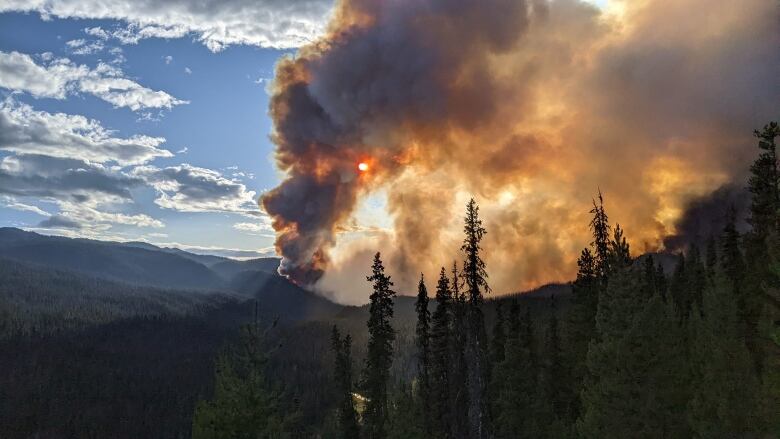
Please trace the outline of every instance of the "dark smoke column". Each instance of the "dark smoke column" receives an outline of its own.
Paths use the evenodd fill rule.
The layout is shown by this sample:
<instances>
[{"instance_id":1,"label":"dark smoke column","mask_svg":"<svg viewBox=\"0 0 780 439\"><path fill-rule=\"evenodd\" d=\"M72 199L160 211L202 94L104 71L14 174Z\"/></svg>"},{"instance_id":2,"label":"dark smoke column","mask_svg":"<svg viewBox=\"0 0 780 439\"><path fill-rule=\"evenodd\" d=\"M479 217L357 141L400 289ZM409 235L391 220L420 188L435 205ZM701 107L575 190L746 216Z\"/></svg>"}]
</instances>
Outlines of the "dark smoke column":
<instances>
[{"instance_id":1,"label":"dark smoke column","mask_svg":"<svg viewBox=\"0 0 780 439\"><path fill-rule=\"evenodd\" d=\"M288 59L281 61L277 68L274 94L271 101L271 112L275 125L274 141L277 146L276 157L278 166L287 173L287 178L278 186L263 196L260 203L273 220L273 226L277 233L276 250L283 257L279 272L300 285L311 285L321 277L328 262L327 250L334 243L335 227L353 211L360 180L355 168L361 148L350 147L350 137L334 125L327 113L310 92L308 59L304 55L296 60Z\"/></svg>"},{"instance_id":2,"label":"dark smoke column","mask_svg":"<svg viewBox=\"0 0 780 439\"><path fill-rule=\"evenodd\" d=\"M328 251L333 246L337 229L353 213L359 194L397 176L410 145L447 145L446 138L451 127L470 129L492 118L495 98L502 92L493 86L488 64L482 60L488 55L509 50L524 31L527 21L528 5L522 0L490 0L488 6L469 0L382 1L376 0L343 0L338 2L327 36L299 50L295 58L284 58L277 66L270 109L273 120L277 165L288 175L282 184L265 195L261 201L277 233L276 249L283 258L280 272L299 284L310 285L319 279L328 263ZM365 175L357 173L356 164L365 159L372 161L372 170Z\"/></svg>"}]
</instances>

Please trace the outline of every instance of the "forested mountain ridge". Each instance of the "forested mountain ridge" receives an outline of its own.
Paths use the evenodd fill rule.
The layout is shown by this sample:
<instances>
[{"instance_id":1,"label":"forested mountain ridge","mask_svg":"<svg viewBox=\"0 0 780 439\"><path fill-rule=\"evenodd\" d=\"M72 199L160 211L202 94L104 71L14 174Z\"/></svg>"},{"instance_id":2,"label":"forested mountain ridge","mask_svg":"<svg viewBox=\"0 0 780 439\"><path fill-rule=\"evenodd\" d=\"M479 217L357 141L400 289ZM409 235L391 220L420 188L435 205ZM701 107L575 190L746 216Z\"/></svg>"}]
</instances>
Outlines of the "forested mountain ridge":
<instances>
[{"instance_id":1,"label":"forested mountain ridge","mask_svg":"<svg viewBox=\"0 0 780 439\"><path fill-rule=\"evenodd\" d=\"M187 289L215 289L223 287L224 280L202 264L172 253L118 243L40 235L32 232L26 232L18 229L2 228L0 232L0 256L53 268L80 272L100 277L137 284L157 287Z\"/></svg>"}]
</instances>

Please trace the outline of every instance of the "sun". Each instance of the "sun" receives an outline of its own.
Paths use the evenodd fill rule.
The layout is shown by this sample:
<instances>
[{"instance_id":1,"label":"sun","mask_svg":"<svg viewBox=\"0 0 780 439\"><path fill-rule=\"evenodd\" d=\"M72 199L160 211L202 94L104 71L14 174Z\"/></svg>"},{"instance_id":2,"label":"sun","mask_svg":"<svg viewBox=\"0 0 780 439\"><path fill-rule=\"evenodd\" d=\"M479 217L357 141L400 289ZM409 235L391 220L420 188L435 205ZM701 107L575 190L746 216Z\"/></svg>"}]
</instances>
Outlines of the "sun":
<instances>
[{"instance_id":1,"label":"sun","mask_svg":"<svg viewBox=\"0 0 780 439\"><path fill-rule=\"evenodd\" d=\"M368 171L369 167L368 163L364 162L360 162L358 165L358 170L362 172Z\"/></svg>"}]
</instances>

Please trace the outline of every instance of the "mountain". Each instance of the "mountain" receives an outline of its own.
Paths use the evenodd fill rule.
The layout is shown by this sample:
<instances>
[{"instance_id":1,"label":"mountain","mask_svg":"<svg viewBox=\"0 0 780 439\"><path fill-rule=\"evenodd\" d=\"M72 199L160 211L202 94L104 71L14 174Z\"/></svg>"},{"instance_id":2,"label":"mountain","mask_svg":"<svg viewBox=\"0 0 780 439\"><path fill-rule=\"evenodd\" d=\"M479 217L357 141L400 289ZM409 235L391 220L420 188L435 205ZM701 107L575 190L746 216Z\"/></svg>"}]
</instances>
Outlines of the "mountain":
<instances>
[{"instance_id":1,"label":"mountain","mask_svg":"<svg viewBox=\"0 0 780 439\"><path fill-rule=\"evenodd\" d=\"M322 319L337 313L341 306L295 285L277 274L279 258L260 258L242 261L211 255L199 255L174 248L163 248L143 242L111 242L42 235L13 228L0 228L0 257L17 263L16 270L28 270L28 277L56 278L69 285L88 284L93 286L98 279L106 301L116 291L123 291L132 286L145 288L148 295L158 297L162 290L175 289L180 296L185 291L193 292L216 291L241 294L244 299L251 298L257 299L259 309L264 315L273 316L289 322L305 319ZM33 296L46 293L61 282L52 280L28 285L22 289L23 294ZM0 270L0 280L5 281L11 271Z\"/></svg>"},{"instance_id":2,"label":"mountain","mask_svg":"<svg viewBox=\"0 0 780 439\"><path fill-rule=\"evenodd\" d=\"M73 271L108 279L143 285L166 288L193 289L219 289L225 286L224 280L218 275L202 264L176 254L122 243L46 236L11 228L1 228L0 233L0 256L19 261L56 269Z\"/></svg>"},{"instance_id":3,"label":"mountain","mask_svg":"<svg viewBox=\"0 0 780 439\"><path fill-rule=\"evenodd\" d=\"M103 324L119 320L138 317L181 316L198 315L210 310L220 308L229 302L235 302L240 298L234 294L166 289L135 285L94 277L80 273L58 270L12 260L0 258L0 338L34 333L39 335Z\"/></svg>"},{"instance_id":4,"label":"mountain","mask_svg":"<svg viewBox=\"0 0 780 439\"><path fill-rule=\"evenodd\" d=\"M236 276L231 284L232 290L244 295L256 298L258 307L261 312L273 314L283 322L307 320L322 320L331 318L342 310L343 306L335 303L323 297L302 288L275 273L259 270L248 270L240 273Z\"/></svg>"},{"instance_id":5,"label":"mountain","mask_svg":"<svg viewBox=\"0 0 780 439\"><path fill-rule=\"evenodd\" d=\"M210 268L226 279L231 279L243 272L250 272L259 271L271 274L277 274L277 270L280 262L279 258L270 257L266 258L259 258L241 261L226 258L222 258L223 260L215 262Z\"/></svg>"}]
</instances>

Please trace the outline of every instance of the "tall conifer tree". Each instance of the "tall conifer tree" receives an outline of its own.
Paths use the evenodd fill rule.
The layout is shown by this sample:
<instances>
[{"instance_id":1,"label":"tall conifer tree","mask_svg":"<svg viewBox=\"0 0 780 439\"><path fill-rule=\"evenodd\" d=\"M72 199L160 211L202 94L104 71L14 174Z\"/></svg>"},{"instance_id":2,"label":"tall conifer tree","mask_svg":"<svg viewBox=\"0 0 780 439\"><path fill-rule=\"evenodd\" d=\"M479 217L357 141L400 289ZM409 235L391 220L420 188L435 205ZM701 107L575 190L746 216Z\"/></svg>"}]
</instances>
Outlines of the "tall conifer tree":
<instances>
[{"instance_id":1,"label":"tall conifer tree","mask_svg":"<svg viewBox=\"0 0 780 439\"><path fill-rule=\"evenodd\" d=\"M331 340L331 346L334 353L334 380L336 385L338 405L338 426L340 437L347 439L359 439L359 428L357 412L354 405L352 390L352 361L351 352L352 340L350 334L342 338L337 326L333 325Z\"/></svg>"},{"instance_id":2,"label":"tall conifer tree","mask_svg":"<svg viewBox=\"0 0 780 439\"><path fill-rule=\"evenodd\" d=\"M468 415L471 437L479 439L488 437L490 429L490 424L486 392L489 375L489 368L487 357L486 337L482 307L484 297L483 292L488 293L490 289L487 282L488 275L485 269L485 264L480 255L481 249L480 244L486 232L479 217L479 208L472 198L467 205L464 229L465 237L461 249L465 256L462 275L465 284L468 304L466 316L467 330L466 356L468 376L468 388L469 406Z\"/></svg>"},{"instance_id":3,"label":"tall conifer tree","mask_svg":"<svg viewBox=\"0 0 780 439\"><path fill-rule=\"evenodd\" d=\"M369 336L364 373L364 390L367 401L363 417L366 435L370 439L383 439L387 437L388 403L388 380L393 358L393 343L395 339L395 332L390 322L393 315L393 300L396 294L391 288L393 284L390 278L385 273L380 253L376 253L372 267L372 275L366 278L373 286L373 292L370 297L369 319L367 323Z\"/></svg>"},{"instance_id":4,"label":"tall conifer tree","mask_svg":"<svg viewBox=\"0 0 780 439\"><path fill-rule=\"evenodd\" d=\"M422 273L418 286L418 293L415 307L417 315L416 334L416 342L418 350L418 382L417 393L419 402L420 416L420 422L422 429L426 435L431 435L431 425L430 421L431 409L430 364L431 355L430 352L430 334L431 316L428 309L429 299Z\"/></svg>"},{"instance_id":5,"label":"tall conifer tree","mask_svg":"<svg viewBox=\"0 0 780 439\"><path fill-rule=\"evenodd\" d=\"M437 305L432 317L432 323L430 341L431 363L430 371L431 393L431 409L430 418L432 422L432 436L436 438L451 438L452 421L450 415L451 406L450 401L450 371L453 348L452 343L452 294L450 290L450 283L444 268L442 267L436 290L436 299Z\"/></svg>"}]
</instances>

